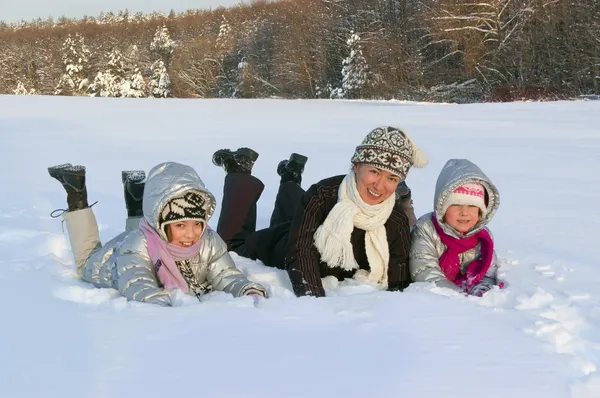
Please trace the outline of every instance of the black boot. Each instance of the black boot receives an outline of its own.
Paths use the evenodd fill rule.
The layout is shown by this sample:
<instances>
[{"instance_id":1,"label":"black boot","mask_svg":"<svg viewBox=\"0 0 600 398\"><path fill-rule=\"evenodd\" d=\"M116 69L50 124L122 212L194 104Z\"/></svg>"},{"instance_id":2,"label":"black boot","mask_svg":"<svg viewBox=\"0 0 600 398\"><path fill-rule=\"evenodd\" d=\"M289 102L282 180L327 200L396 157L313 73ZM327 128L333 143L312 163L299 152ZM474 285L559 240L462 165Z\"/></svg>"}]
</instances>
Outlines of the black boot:
<instances>
[{"instance_id":1,"label":"black boot","mask_svg":"<svg viewBox=\"0 0 600 398\"><path fill-rule=\"evenodd\" d=\"M128 217L136 217L143 216L143 203L142 201L144 192L146 176L144 170L126 170L122 172L122 180L124 187L124 195L127 212Z\"/></svg>"},{"instance_id":2,"label":"black boot","mask_svg":"<svg viewBox=\"0 0 600 398\"><path fill-rule=\"evenodd\" d=\"M253 166L260 154L249 148L242 147L234 151L227 149L222 149L215 152L212 158L213 164L219 167L223 167L227 173L233 173L237 172L246 173L251 173Z\"/></svg>"},{"instance_id":3,"label":"black boot","mask_svg":"<svg viewBox=\"0 0 600 398\"><path fill-rule=\"evenodd\" d=\"M84 209L89 207L87 199L87 193L85 181L85 167L78 165L74 166L69 163L49 167L48 170L50 176L60 181L67 193L67 197L68 211L74 211Z\"/></svg>"},{"instance_id":4,"label":"black boot","mask_svg":"<svg viewBox=\"0 0 600 398\"><path fill-rule=\"evenodd\" d=\"M289 182L293 182L301 185L304 168L307 161L307 157L293 152L290 156L289 160L283 160L278 164L277 171L278 174L281 178L281 183Z\"/></svg>"},{"instance_id":5,"label":"black boot","mask_svg":"<svg viewBox=\"0 0 600 398\"><path fill-rule=\"evenodd\" d=\"M228 173L225 178L223 191L223 195L220 214L217 226L217 232L227 245L229 250L233 250L242 255L247 256L241 247L245 244L246 237L251 234L256 230L257 213L257 208L256 204L260 197L264 189L264 184L257 178L247 173Z\"/></svg>"}]
</instances>

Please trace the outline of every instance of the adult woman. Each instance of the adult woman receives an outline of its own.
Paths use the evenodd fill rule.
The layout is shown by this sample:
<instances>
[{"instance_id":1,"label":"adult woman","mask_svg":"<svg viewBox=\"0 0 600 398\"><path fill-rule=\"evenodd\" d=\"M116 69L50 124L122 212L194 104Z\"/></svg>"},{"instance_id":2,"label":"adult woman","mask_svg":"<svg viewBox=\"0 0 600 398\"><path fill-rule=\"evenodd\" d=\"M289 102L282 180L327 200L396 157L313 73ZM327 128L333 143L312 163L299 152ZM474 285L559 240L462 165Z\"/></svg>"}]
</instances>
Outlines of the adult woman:
<instances>
[{"instance_id":1,"label":"adult woman","mask_svg":"<svg viewBox=\"0 0 600 398\"><path fill-rule=\"evenodd\" d=\"M279 164L278 173L282 177L270 227L256 232L256 203L264 187L261 181L251 175L252 166L258 157L257 153L247 148L241 148L236 151L221 150L214 153L213 162L227 171L221 215L217 229L231 250L243 256L262 260L265 264L287 270L296 295L324 296L325 292L321 278L332 275L339 280L351 278L372 283L383 289L400 290L409 285L408 258L410 242L409 222L401 204L397 204L395 191L412 166L423 167L427 162L425 156L402 130L392 127L379 127L370 132L356 149L351 161L353 166L348 174L325 179L313 185L305 192L299 187L306 157L296 154Z\"/></svg>"}]
</instances>

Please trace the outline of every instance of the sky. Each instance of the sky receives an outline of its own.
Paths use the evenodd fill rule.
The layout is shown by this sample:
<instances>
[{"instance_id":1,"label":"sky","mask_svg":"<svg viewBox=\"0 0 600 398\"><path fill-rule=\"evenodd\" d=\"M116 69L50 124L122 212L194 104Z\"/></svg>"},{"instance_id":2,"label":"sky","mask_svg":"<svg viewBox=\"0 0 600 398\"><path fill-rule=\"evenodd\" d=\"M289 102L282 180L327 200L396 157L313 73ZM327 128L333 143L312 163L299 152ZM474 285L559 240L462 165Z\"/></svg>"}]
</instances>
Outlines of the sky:
<instances>
[{"instance_id":1,"label":"sky","mask_svg":"<svg viewBox=\"0 0 600 398\"><path fill-rule=\"evenodd\" d=\"M5 397L97 398L185 396L271 398L397 397L526 398L596 398L600 396L600 247L598 243L600 170L600 101L452 105L377 101L285 100L118 99L70 97L0 96L0 131L2 135L0 179L0 314L0 390ZM428 167L411 170L407 178L418 216L431 212L436 178L448 158L467 158L479 165L500 191L500 207L489 226L494 236L504 289L495 288L481 297L469 297L426 283L414 283L403 292L384 292L352 280L327 284L327 298L295 298L286 273L231 254L238 267L252 280L265 285L271 297L255 306L251 298L235 298L215 291L201 300L175 291L171 308L127 301L115 290L97 288L77 278L64 226L48 214L66 204L66 194L58 182L48 176L47 167L66 162L86 165L88 194L104 242L121 232L126 219L120 170L149 168L169 159L193 166L218 200L217 209L209 224L214 228L218 220L225 172L211 163L211 155L216 149L249 146L260 154L252 173L266 184L258 205L258 227L267 226L278 187L277 163L294 151L309 157L303 176L303 188L329 176L347 173L354 148L372 128L382 125L400 125L430 158Z\"/></svg>"},{"instance_id":2,"label":"sky","mask_svg":"<svg viewBox=\"0 0 600 398\"><path fill-rule=\"evenodd\" d=\"M2 0L0 7L0 20L7 22L15 22L40 18L44 19L50 16L56 18L63 15L72 18L79 18L85 15L96 16L101 12L117 11L127 9L132 13L139 12L163 11L167 13L172 9L177 12L189 9L205 9L223 6L228 7L243 2L250 2L250 0L58 0L54 1L40 0Z\"/></svg>"}]
</instances>

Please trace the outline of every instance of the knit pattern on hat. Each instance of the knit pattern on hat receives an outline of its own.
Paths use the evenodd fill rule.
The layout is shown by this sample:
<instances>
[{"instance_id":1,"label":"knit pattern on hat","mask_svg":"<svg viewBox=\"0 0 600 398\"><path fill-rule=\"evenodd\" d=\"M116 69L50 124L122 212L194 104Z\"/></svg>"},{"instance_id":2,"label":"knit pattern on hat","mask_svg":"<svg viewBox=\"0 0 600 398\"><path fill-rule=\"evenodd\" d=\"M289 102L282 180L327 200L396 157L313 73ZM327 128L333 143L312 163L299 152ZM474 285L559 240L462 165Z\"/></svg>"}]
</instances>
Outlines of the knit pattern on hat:
<instances>
[{"instance_id":1,"label":"knit pattern on hat","mask_svg":"<svg viewBox=\"0 0 600 398\"><path fill-rule=\"evenodd\" d=\"M159 228L166 233L165 226L172 223L181 221L194 220L201 221L205 223L207 211L206 206L209 204L205 197L200 191L194 190L190 190L180 196L171 199L164 207L160 214L158 222Z\"/></svg>"},{"instance_id":2,"label":"knit pattern on hat","mask_svg":"<svg viewBox=\"0 0 600 398\"><path fill-rule=\"evenodd\" d=\"M424 167L428 162L425 154L416 147L408 135L400 129L393 127L379 127L370 132L356 149L351 161L355 164L364 164L386 170L402 178L405 178L411 166L420 167Z\"/></svg>"},{"instance_id":3,"label":"knit pattern on hat","mask_svg":"<svg viewBox=\"0 0 600 398\"><path fill-rule=\"evenodd\" d=\"M453 191L447 198L442 209L444 215L447 209L452 205L460 205L475 206L479 207L484 216L487 212L487 207L485 203L485 190L482 184L476 183L468 183L460 186Z\"/></svg>"}]
</instances>

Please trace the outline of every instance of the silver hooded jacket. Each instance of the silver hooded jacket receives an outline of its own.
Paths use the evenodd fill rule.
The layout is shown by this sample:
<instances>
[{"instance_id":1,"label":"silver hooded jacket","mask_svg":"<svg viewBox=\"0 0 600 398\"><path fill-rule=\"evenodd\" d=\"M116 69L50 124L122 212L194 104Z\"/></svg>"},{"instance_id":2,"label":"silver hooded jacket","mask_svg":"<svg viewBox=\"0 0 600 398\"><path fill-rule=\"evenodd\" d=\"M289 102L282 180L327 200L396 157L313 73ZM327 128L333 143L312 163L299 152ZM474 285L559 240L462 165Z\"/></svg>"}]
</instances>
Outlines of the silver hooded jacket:
<instances>
[{"instance_id":1,"label":"silver hooded jacket","mask_svg":"<svg viewBox=\"0 0 600 398\"><path fill-rule=\"evenodd\" d=\"M478 166L465 159L451 159L444 166L437 180L434 198L434 212L426 214L419 218L411 234L411 246L409 260L409 266L413 282L435 282L438 286L450 288L457 291L463 290L447 279L439 265L439 260L446 249L435 229L432 219L433 213L446 234L457 238L461 236L455 229L444 223L442 211L444 203L450 193L463 184L476 182L482 184L487 193L487 213L464 237L470 236L485 228L488 223L494 216L499 206L499 194L497 188L481 170ZM460 255L461 272L464 273L469 264L480 256L480 245ZM483 281L496 285L497 260L495 252L492 263Z\"/></svg>"},{"instance_id":2,"label":"silver hooded jacket","mask_svg":"<svg viewBox=\"0 0 600 398\"><path fill-rule=\"evenodd\" d=\"M121 234L93 253L79 272L84 280L97 286L115 288L127 299L166 306L171 305L171 299L168 291L160 287L155 269L149 257L144 234L139 228ZM144 192L143 203L144 219L166 240L164 232L157 229L159 215L166 203L171 199L182 194L189 189L199 190L206 199L207 222L215 210L215 197L206 189L201 179L191 167L171 162L167 162L158 165L149 172ZM207 289L227 292L236 297L242 296L249 289L255 289L265 293L265 289L260 285L249 281L236 267L227 250L227 246L218 234L207 227L202 236L202 245L199 251L190 261L191 268L197 281Z\"/></svg>"}]
</instances>

